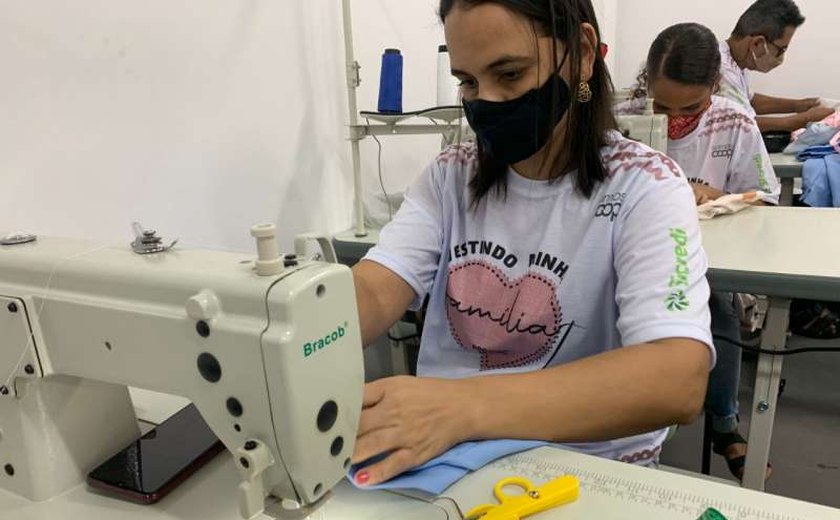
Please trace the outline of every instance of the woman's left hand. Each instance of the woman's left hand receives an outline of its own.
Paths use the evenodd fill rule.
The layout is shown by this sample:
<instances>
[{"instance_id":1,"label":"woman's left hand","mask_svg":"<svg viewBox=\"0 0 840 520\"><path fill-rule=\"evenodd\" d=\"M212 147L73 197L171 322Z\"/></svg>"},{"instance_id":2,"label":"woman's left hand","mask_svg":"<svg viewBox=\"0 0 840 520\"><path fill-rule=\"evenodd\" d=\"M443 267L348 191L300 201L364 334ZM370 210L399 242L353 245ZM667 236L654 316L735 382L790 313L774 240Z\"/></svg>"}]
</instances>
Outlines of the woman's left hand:
<instances>
[{"instance_id":1,"label":"woman's left hand","mask_svg":"<svg viewBox=\"0 0 840 520\"><path fill-rule=\"evenodd\" d=\"M437 456L456 444L469 439L470 433L470 392L463 387L468 386L468 380L447 380L411 377L394 377L376 381L365 386L363 408L354 453L352 459L353 463L361 463L379 454L390 453L385 459L363 469L356 474L356 483L362 485L375 485L386 481Z\"/></svg>"}]
</instances>

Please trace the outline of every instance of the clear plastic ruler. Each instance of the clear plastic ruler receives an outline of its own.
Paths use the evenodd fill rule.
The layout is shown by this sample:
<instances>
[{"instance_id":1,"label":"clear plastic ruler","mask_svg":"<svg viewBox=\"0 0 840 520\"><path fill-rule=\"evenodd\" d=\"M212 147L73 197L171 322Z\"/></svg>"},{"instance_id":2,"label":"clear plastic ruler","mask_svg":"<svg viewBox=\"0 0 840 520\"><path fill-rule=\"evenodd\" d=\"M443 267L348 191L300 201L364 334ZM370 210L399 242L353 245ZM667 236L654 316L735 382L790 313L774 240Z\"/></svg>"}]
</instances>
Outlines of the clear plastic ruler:
<instances>
[{"instance_id":1,"label":"clear plastic ruler","mask_svg":"<svg viewBox=\"0 0 840 520\"><path fill-rule=\"evenodd\" d=\"M569 474L578 477L581 483L580 498L576 502L537 516L533 520L554 519L562 520L587 519L609 520L616 519L674 519L697 520L708 507L716 508L730 520L840 520L840 510L758 492L703 479L634 466L550 448L540 449L502 459L469 476L448 490L445 495L454 498L466 510L481 503L493 502L492 487L496 481L509 476L524 476L539 484L560 476Z\"/></svg>"}]
</instances>

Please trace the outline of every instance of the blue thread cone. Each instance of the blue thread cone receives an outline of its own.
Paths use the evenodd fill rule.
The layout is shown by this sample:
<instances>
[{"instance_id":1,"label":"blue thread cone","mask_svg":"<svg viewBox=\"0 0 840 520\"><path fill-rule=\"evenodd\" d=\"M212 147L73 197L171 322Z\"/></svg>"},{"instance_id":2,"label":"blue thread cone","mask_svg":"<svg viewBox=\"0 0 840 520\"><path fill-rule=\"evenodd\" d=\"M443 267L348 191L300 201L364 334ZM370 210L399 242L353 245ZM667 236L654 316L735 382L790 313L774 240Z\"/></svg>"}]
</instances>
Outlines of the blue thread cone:
<instances>
[{"instance_id":1,"label":"blue thread cone","mask_svg":"<svg viewBox=\"0 0 840 520\"><path fill-rule=\"evenodd\" d=\"M388 113L402 113L402 87L403 65L403 58L398 49L386 49L382 57L382 62L380 80L380 86L378 104L378 111Z\"/></svg>"}]
</instances>

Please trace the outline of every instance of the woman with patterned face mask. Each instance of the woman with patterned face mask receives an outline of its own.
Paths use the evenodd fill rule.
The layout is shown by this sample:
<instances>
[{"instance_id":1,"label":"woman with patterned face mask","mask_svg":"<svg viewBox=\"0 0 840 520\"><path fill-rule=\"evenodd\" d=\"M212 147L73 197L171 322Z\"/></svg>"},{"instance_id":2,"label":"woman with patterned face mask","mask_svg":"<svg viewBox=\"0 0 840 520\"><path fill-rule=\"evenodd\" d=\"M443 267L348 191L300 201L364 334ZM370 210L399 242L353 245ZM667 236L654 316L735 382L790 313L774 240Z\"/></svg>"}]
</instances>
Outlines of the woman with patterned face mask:
<instances>
[{"instance_id":1,"label":"woman with patterned face mask","mask_svg":"<svg viewBox=\"0 0 840 520\"><path fill-rule=\"evenodd\" d=\"M618 134L612 114L612 85L600 50L598 26L590 0L441 0L440 7L453 73L460 81L466 116L478 141L450 147L432 161L407 192L406 199L393 221L381 231L379 243L354 270L363 341L368 345L411 308L419 308L428 296L416 377L384 379L367 385L353 462L385 457L354 474L358 485L375 485L426 461L462 441L492 439L534 439L552 442L595 455L644 464L655 462L670 424L692 422L700 409L713 353L708 325L708 287L692 193L679 167L669 158Z\"/></svg>"},{"instance_id":2,"label":"woman with patterned face mask","mask_svg":"<svg viewBox=\"0 0 840 520\"><path fill-rule=\"evenodd\" d=\"M654 98L654 111L669 115L668 155L683 168L694 191L697 205L729 193L763 191L762 202L777 205L780 189L756 123L741 106L732 101L715 95L719 78L720 56L715 36L709 29L699 24L688 23L673 26L661 32L651 46L645 68L636 91L637 98L617 106L617 113L640 113L647 96ZM713 418L713 443L715 451L724 456L733 475L742 478L747 443L738 433L738 391L741 351L733 342L740 342L740 325L734 309L732 295L727 293L711 293L710 304L718 362L710 377L705 409Z\"/></svg>"},{"instance_id":3,"label":"woman with patterned face mask","mask_svg":"<svg viewBox=\"0 0 840 520\"><path fill-rule=\"evenodd\" d=\"M743 108L734 102L716 95L719 79L720 56L714 34L707 28L699 24L687 23L673 26L660 33L651 46L645 69L641 75L633 99L616 107L617 113L642 113L646 96L654 99L654 112L668 115L669 121L668 155L682 167L691 183L698 204L716 199L725 194L763 191L762 201L769 204L778 204L780 188L761 136L755 122Z\"/></svg>"}]
</instances>

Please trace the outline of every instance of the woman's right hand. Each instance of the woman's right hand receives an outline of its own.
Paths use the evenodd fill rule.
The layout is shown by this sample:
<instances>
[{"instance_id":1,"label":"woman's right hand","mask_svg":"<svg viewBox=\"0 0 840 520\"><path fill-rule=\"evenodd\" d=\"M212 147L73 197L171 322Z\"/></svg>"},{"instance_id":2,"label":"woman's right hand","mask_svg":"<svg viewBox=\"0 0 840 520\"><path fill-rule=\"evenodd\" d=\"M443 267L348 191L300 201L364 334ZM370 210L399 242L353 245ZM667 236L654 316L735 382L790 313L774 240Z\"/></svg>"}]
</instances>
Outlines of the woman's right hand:
<instances>
[{"instance_id":1,"label":"woman's right hand","mask_svg":"<svg viewBox=\"0 0 840 520\"><path fill-rule=\"evenodd\" d=\"M715 189L709 186L692 182L691 185L695 197L695 201L698 206L710 201L717 199L724 195L724 192Z\"/></svg>"},{"instance_id":2,"label":"woman's right hand","mask_svg":"<svg viewBox=\"0 0 840 520\"><path fill-rule=\"evenodd\" d=\"M352 460L358 464L378 455L387 454L384 459L368 466L356 473L355 479L358 484L367 486L380 484L439 455L454 445L469 439L476 418L472 412L477 409L475 403L487 398L474 391L474 385L471 379L448 380L401 376L378 380L365 385L363 405L355 448Z\"/></svg>"}]
</instances>

